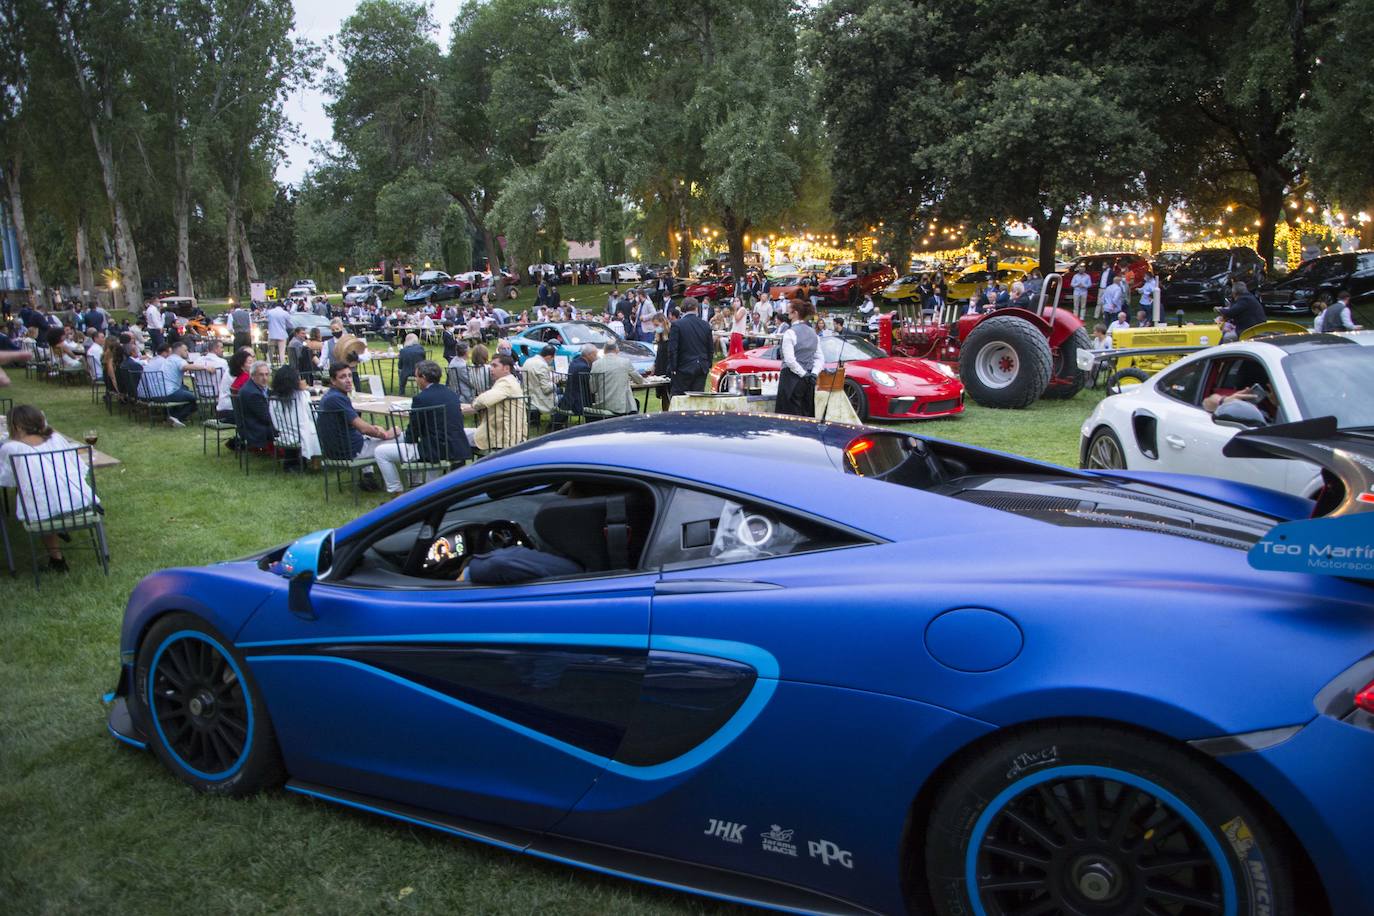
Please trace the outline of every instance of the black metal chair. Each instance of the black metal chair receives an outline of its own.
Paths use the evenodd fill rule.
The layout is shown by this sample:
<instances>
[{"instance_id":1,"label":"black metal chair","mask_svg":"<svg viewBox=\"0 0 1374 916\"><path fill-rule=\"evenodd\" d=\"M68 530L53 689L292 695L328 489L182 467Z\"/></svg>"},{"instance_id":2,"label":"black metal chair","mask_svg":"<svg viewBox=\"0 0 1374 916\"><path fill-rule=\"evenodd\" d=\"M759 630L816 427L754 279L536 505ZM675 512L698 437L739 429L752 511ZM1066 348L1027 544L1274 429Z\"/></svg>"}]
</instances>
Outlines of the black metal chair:
<instances>
[{"instance_id":1,"label":"black metal chair","mask_svg":"<svg viewBox=\"0 0 1374 916\"><path fill-rule=\"evenodd\" d=\"M485 423L487 442L482 454L490 454L523 443L528 437L528 415L525 397L507 397L489 407L477 411L479 426Z\"/></svg>"},{"instance_id":2,"label":"black metal chair","mask_svg":"<svg viewBox=\"0 0 1374 916\"><path fill-rule=\"evenodd\" d=\"M117 371L119 394L117 402L122 409L127 409L131 420L137 420L138 398L138 388L142 378L143 368L141 364L134 359L126 358L120 365Z\"/></svg>"},{"instance_id":3,"label":"black metal chair","mask_svg":"<svg viewBox=\"0 0 1374 916\"><path fill-rule=\"evenodd\" d=\"M335 478L337 491L342 492L342 476L346 472L353 488L355 505L359 500L359 484L364 470L376 464L375 458L354 456L347 413L338 409L321 409L316 405L312 405L312 416L321 450L322 475L325 499L329 499L328 481L332 471Z\"/></svg>"},{"instance_id":4,"label":"black metal chair","mask_svg":"<svg viewBox=\"0 0 1374 916\"><path fill-rule=\"evenodd\" d=\"M208 455L208 433L213 430L216 435L216 455L220 456L223 435L227 432L232 435L236 428L235 422L220 419L218 415L219 388L224 376L224 370L220 369L191 370L192 384L201 421L203 444L203 455Z\"/></svg>"},{"instance_id":5,"label":"black metal chair","mask_svg":"<svg viewBox=\"0 0 1374 916\"><path fill-rule=\"evenodd\" d=\"M278 469L284 472L291 463L301 464L302 438L301 427L296 397L292 396L287 398L269 397L269 414L272 420L274 435L272 446Z\"/></svg>"},{"instance_id":6,"label":"black metal chair","mask_svg":"<svg viewBox=\"0 0 1374 916\"><path fill-rule=\"evenodd\" d=\"M582 406L582 415L585 421L593 421L617 416L617 413L607 408L595 406L603 400L602 393L605 380L603 376L588 372L580 374L574 377L574 383L579 387Z\"/></svg>"},{"instance_id":7,"label":"black metal chair","mask_svg":"<svg viewBox=\"0 0 1374 916\"><path fill-rule=\"evenodd\" d=\"M408 410L393 408L390 412L390 424L397 432L397 442L413 444L415 458L401 461L398 468L405 477L407 487L413 487L414 474L445 473L463 463L451 454L445 409L441 404L430 407Z\"/></svg>"},{"instance_id":8,"label":"black metal chair","mask_svg":"<svg viewBox=\"0 0 1374 916\"><path fill-rule=\"evenodd\" d=\"M99 503L93 467L93 449L89 446L76 446L64 449L10 454L10 462L18 496L16 515L29 539L36 586L40 586L39 547L44 538L88 530L104 571L108 575L109 551L103 523L104 510Z\"/></svg>"},{"instance_id":9,"label":"black metal chair","mask_svg":"<svg viewBox=\"0 0 1374 916\"><path fill-rule=\"evenodd\" d=\"M140 380L136 389L136 404L146 412L150 427L154 424L154 415L156 411L162 411L164 422L171 414L172 403L168 400L172 394L171 387L166 378L161 372L144 372L140 376Z\"/></svg>"},{"instance_id":10,"label":"black metal chair","mask_svg":"<svg viewBox=\"0 0 1374 916\"><path fill-rule=\"evenodd\" d=\"M105 391L105 383L101 364L94 354L87 354L84 359L89 380L92 404L98 404Z\"/></svg>"}]
</instances>

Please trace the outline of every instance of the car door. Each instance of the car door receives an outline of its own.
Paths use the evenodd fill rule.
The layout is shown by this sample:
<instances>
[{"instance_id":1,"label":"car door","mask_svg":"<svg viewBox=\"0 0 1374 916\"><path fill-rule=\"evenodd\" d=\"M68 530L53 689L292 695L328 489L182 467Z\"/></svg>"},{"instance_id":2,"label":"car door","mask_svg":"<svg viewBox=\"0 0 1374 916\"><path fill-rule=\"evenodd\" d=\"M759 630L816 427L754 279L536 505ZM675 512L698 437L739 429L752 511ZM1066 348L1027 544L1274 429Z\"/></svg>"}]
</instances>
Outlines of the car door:
<instances>
[{"instance_id":1,"label":"car door","mask_svg":"<svg viewBox=\"0 0 1374 916\"><path fill-rule=\"evenodd\" d=\"M309 593L310 614L293 613L284 594L259 610L237 640L264 692L290 776L298 782L521 830L540 831L555 822L591 787L616 749L638 701L647 653L649 612L656 571L621 571L510 585L384 583L362 572L316 582ZM404 533L377 534L377 543Z\"/></svg>"}]
</instances>

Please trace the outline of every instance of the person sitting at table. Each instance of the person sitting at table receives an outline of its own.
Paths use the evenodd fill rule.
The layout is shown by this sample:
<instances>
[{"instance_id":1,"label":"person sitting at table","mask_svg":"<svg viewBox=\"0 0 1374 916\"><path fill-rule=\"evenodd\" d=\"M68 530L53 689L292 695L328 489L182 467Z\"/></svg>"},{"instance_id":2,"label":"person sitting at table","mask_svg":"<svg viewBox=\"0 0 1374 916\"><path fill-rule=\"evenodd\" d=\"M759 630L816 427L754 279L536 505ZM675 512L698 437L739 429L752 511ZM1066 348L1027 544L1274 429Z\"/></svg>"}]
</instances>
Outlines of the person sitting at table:
<instances>
[{"instance_id":1,"label":"person sitting at table","mask_svg":"<svg viewBox=\"0 0 1374 916\"><path fill-rule=\"evenodd\" d=\"M476 393L468 362L469 346L465 340L456 340L454 354L448 363L447 384L456 393L463 404L470 404Z\"/></svg>"},{"instance_id":2,"label":"person sitting at table","mask_svg":"<svg viewBox=\"0 0 1374 916\"><path fill-rule=\"evenodd\" d=\"M609 340L603 346L601 355L592 365L589 376L590 391L594 399L594 407L620 415L635 413L638 408L631 388L631 384L642 384L645 380L620 353L617 341Z\"/></svg>"},{"instance_id":3,"label":"person sitting at table","mask_svg":"<svg viewBox=\"0 0 1374 916\"><path fill-rule=\"evenodd\" d=\"M491 386L492 381L489 350L484 344L479 343L471 348L470 355L471 364L469 372L475 392L479 394Z\"/></svg>"},{"instance_id":4,"label":"person sitting at table","mask_svg":"<svg viewBox=\"0 0 1374 916\"><path fill-rule=\"evenodd\" d=\"M269 387L272 377L270 365L265 361L253 361L248 380L243 384L238 393L240 410L235 447L261 451L271 447L275 436L268 400L270 394Z\"/></svg>"},{"instance_id":5,"label":"person sitting at table","mask_svg":"<svg viewBox=\"0 0 1374 916\"><path fill-rule=\"evenodd\" d=\"M405 439L382 443L376 446L374 453L387 492L395 494L404 491L399 464L416 461L435 462L445 455L453 467L465 463L471 456L471 447L465 431L462 406L457 394L441 383L442 369L437 362L425 359L417 364L413 375L418 391L411 403L411 411L442 406L444 419L439 423L430 418L418 424L412 420L406 431ZM447 450L442 443L440 435L447 439Z\"/></svg>"},{"instance_id":6,"label":"person sitting at table","mask_svg":"<svg viewBox=\"0 0 1374 916\"><path fill-rule=\"evenodd\" d=\"M512 410L502 404L505 400L523 398L523 390L513 374L514 362L512 357L499 354L490 363L492 383L490 388L475 398L471 406L481 412L482 418L477 428L466 430L470 443L482 451L513 446L525 441L527 434L527 418L525 409Z\"/></svg>"},{"instance_id":7,"label":"person sitting at table","mask_svg":"<svg viewBox=\"0 0 1374 916\"><path fill-rule=\"evenodd\" d=\"M186 365L184 342L176 346L180 353L174 353L172 347L164 337L154 357L145 363L138 388L138 397L167 405L167 417L169 425L181 428L196 410L195 394L184 387L182 374Z\"/></svg>"},{"instance_id":8,"label":"person sitting at table","mask_svg":"<svg viewBox=\"0 0 1374 916\"><path fill-rule=\"evenodd\" d=\"M457 349L458 339L453 333L454 322L447 316L442 323L442 333L443 361L445 365L450 364L455 355Z\"/></svg>"},{"instance_id":9,"label":"person sitting at table","mask_svg":"<svg viewBox=\"0 0 1374 916\"><path fill-rule=\"evenodd\" d=\"M553 363L557 353L556 346L546 343L539 352L527 359L522 368L522 386L526 393L531 423L538 423L543 414L552 414L556 408L556 388L553 376Z\"/></svg>"},{"instance_id":10,"label":"person sitting at table","mask_svg":"<svg viewBox=\"0 0 1374 916\"><path fill-rule=\"evenodd\" d=\"M75 353L73 345L68 339L65 331L59 327L47 331L43 336L50 354L51 359L64 369L73 369L80 368L82 364L80 357Z\"/></svg>"},{"instance_id":11,"label":"person sitting at table","mask_svg":"<svg viewBox=\"0 0 1374 916\"><path fill-rule=\"evenodd\" d=\"M363 420L354 408L349 398L353 390L353 371L347 364L337 364L330 368L330 387L318 404L317 427L324 456L332 460L374 457L376 448L383 442L394 439L397 432L376 426ZM369 491L379 489L379 483L366 471L359 488Z\"/></svg>"},{"instance_id":12,"label":"person sitting at table","mask_svg":"<svg viewBox=\"0 0 1374 916\"><path fill-rule=\"evenodd\" d=\"M74 451L49 459L27 459L20 457L68 449L73 447L49 426L43 412L35 405L21 404L13 407L7 417L9 438L0 446L0 487L16 487L19 495L16 514L22 522L37 522L75 513L97 504L86 480L87 468ZM60 537L57 533L45 533L40 538L48 553L50 569L65 572L69 569L62 552Z\"/></svg>"},{"instance_id":13,"label":"person sitting at table","mask_svg":"<svg viewBox=\"0 0 1374 916\"><path fill-rule=\"evenodd\" d=\"M92 381L99 382L104 379L104 347L106 339L105 331L98 328L87 332L88 340L85 356L87 366L92 375Z\"/></svg>"},{"instance_id":14,"label":"person sitting at table","mask_svg":"<svg viewBox=\"0 0 1374 916\"><path fill-rule=\"evenodd\" d=\"M296 444L300 460L283 466L288 471L301 468L300 461L318 457L320 450L310 411L310 399L307 383L293 366L287 365L276 368L272 375L270 387L269 410L272 423L279 440L283 434L293 430L298 431L299 437Z\"/></svg>"},{"instance_id":15,"label":"person sitting at table","mask_svg":"<svg viewBox=\"0 0 1374 916\"><path fill-rule=\"evenodd\" d=\"M298 373L307 374L314 372L314 355L309 346L307 329L301 325L291 329L290 337L287 344L288 364L295 368Z\"/></svg>"},{"instance_id":16,"label":"person sitting at table","mask_svg":"<svg viewBox=\"0 0 1374 916\"><path fill-rule=\"evenodd\" d=\"M580 352L569 364L564 393L558 405L559 409L564 413L575 416L582 415L585 407L592 406L584 403L582 395L583 385L578 379L584 376L589 376L593 365L597 358L598 351L594 344L587 343L582 345Z\"/></svg>"},{"instance_id":17,"label":"person sitting at table","mask_svg":"<svg viewBox=\"0 0 1374 916\"><path fill-rule=\"evenodd\" d=\"M409 383L414 379L416 366L422 361L426 359L426 350L415 333L410 333L405 336L403 348L398 352L397 370L401 395L405 395Z\"/></svg>"},{"instance_id":18,"label":"person sitting at table","mask_svg":"<svg viewBox=\"0 0 1374 916\"><path fill-rule=\"evenodd\" d=\"M233 403L232 398L238 395L244 385L250 380L249 369L253 355L251 349L241 347L227 360L226 369L219 377L218 398L216 405L216 416L220 421L234 423Z\"/></svg>"}]
</instances>

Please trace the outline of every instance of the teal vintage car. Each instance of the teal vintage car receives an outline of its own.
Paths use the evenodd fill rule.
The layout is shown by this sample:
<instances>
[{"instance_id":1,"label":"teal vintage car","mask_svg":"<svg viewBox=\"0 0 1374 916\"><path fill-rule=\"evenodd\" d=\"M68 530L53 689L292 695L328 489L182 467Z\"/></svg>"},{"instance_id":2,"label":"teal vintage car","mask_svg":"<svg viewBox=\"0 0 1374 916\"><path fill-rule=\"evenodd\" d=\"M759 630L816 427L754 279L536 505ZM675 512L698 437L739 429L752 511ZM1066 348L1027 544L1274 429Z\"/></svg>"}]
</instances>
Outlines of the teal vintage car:
<instances>
[{"instance_id":1,"label":"teal vintage car","mask_svg":"<svg viewBox=\"0 0 1374 916\"><path fill-rule=\"evenodd\" d=\"M654 366L655 347L650 344L624 338L605 324L589 321L570 321L541 323L532 325L510 339L514 356L519 363L540 352L545 344L552 343L557 349L557 355L571 360L579 354L584 344L591 343L600 350L608 340L617 340L622 355L630 361L635 370L643 374L651 374Z\"/></svg>"}]
</instances>

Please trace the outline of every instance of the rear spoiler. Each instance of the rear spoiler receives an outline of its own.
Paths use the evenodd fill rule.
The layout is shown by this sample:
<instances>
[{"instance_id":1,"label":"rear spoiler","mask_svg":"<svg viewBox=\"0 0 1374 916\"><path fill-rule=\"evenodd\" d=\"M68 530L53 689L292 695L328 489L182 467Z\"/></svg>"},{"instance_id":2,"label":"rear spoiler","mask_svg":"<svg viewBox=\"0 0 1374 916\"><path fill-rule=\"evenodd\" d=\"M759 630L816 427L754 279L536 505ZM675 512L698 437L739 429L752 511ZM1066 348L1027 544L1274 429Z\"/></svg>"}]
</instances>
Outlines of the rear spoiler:
<instances>
[{"instance_id":1,"label":"rear spoiler","mask_svg":"<svg viewBox=\"0 0 1374 916\"><path fill-rule=\"evenodd\" d=\"M1235 458L1275 458L1303 460L1319 466L1330 484L1332 477L1340 483L1344 492L1337 494L1330 487L1319 501L1314 515L1330 518L1374 511L1374 430L1340 430L1335 418L1329 416L1285 424L1244 430L1232 437L1223 448L1223 455Z\"/></svg>"},{"instance_id":2,"label":"rear spoiler","mask_svg":"<svg viewBox=\"0 0 1374 916\"><path fill-rule=\"evenodd\" d=\"M1328 485L1315 507L1314 518L1277 524L1248 553L1249 564L1256 569L1296 572L1374 581L1374 431L1339 429L1333 416L1243 431L1232 438L1222 449L1227 457L1297 459L1320 465ZM1333 478L1342 485L1339 493L1330 484Z\"/></svg>"}]
</instances>

